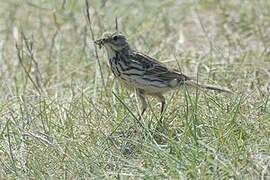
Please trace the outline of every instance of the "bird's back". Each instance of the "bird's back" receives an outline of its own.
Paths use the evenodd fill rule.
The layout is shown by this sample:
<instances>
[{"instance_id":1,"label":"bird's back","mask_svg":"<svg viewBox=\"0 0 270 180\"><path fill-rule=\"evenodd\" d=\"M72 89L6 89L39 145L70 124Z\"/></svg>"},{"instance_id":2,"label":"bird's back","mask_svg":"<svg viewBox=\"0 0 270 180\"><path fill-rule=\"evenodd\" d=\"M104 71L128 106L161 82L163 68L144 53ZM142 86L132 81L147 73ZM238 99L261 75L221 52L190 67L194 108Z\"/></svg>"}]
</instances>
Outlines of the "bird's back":
<instances>
[{"instance_id":1,"label":"bird's back","mask_svg":"<svg viewBox=\"0 0 270 180\"><path fill-rule=\"evenodd\" d=\"M176 71L172 70L168 68L162 63L153 58L138 52L134 51L130 51L129 53L123 52L118 52L114 59L113 59L111 64L113 72L118 73L120 81L124 82L128 86L143 90L147 93L162 93L179 86L185 81L189 79L188 77ZM118 67L112 67L116 65Z\"/></svg>"}]
</instances>

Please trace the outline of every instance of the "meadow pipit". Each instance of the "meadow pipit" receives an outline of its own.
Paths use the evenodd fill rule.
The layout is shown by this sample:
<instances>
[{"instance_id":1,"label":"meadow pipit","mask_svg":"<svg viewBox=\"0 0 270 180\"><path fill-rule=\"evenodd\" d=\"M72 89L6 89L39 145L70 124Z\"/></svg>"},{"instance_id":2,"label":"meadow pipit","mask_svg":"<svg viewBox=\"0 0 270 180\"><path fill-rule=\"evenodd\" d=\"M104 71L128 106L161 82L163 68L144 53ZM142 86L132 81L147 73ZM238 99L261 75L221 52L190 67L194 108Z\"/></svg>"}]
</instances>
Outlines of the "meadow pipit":
<instances>
[{"instance_id":1,"label":"meadow pipit","mask_svg":"<svg viewBox=\"0 0 270 180\"><path fill-rule=\"evenodd\" d=\"M161 114L164 110L165 102L165 98L163 94L173 89L178 88L182 85L186 85L191 86L224 92L231 93L231 91L225 88L222 88L210 85L203 85L193 80L189 77L181 73L176 70L168 68L167 66L153 58L132 49L129 44L126 37L122 34L117 32L113 33L108 32L103 34L102 38L94 42L100 47L104 46L107 52L111 69L114 75L117 79L128 87L136 90L136 93L139 98L141 102L141 114L142 116L147 107L146 98L145 96L148 95L158 98L161 103Z\"/></svg>"}]
</instances>

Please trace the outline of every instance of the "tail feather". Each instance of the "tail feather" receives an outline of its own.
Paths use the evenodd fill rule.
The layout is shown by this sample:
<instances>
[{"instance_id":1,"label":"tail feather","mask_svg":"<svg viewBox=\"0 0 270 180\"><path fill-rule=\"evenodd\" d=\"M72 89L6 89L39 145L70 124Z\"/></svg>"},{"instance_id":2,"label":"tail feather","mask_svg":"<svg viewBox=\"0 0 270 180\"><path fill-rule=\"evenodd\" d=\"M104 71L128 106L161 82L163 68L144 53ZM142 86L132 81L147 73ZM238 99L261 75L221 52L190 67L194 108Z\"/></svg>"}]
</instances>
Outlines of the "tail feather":
<instances>
[{"instance_id":1,"label":"tail feather","mask_svg":"<svg viewBox=\"0 0 270 180\"><path fill-rule=\"evenodd\" d=\"M184 85L185 84L189 86L200 88L212 90L221 92L230 93L232 94L233 93L230 89L222 87L218 87L213 85L201 84L193 80L187 80L189 81L185 81Z\"/></svg>"}]
</instances>

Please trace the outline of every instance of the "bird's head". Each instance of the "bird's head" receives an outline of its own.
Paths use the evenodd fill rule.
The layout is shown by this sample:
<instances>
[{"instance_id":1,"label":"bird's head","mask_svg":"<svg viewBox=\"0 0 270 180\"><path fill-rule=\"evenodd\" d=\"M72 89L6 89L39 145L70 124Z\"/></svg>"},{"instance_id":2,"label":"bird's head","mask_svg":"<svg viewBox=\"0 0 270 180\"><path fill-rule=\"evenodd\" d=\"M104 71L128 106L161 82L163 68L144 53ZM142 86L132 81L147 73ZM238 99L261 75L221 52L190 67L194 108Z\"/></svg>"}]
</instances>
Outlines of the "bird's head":
<instances>
[{"instance_id":1,"label":"bird's head","mask_svg":"<svg viewBox=\"0 0 270 180\"><path fill-rule=\"evenodd\" d=\"M125 36L120 33L116 32L112 33L111 32L107 32L102 35L102 38L99 39L95 41L95 45L96 43L99 47L100 48L104 46L105 47L107 51L120 51L129 47L129 45Z\"/></svg>"}]
</instances>

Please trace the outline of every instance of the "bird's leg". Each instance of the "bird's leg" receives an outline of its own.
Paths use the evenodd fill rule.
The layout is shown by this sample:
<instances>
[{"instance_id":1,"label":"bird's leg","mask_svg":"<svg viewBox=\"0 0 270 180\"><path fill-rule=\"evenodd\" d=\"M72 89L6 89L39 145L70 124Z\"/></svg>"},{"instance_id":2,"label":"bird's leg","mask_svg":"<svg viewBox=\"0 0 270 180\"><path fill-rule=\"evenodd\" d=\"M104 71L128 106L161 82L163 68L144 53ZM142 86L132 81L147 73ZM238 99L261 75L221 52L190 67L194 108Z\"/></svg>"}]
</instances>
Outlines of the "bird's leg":
<instances>
[{"instance_id":1,"label":"bird's leg","mask_svg":"<svg viewBox=\"0 0 270 180\"><path fill-rule=\"evenodd\" d=\"M156 94L156 96L159 100L161 103L161 114L163 114L165 106L166 103L165 98L162 94Z\"/></svg>"},{"instance_id":2,"label":"bird's leg","mask_svg":"<svg viewBox=\"0 0 270 180\"><path fill-rule=\"evenodd\" d=\"M162 118L163 119L164 108L166 103L165 98L162 94L157 94L156 96L159 100L161 103L161 115L159 121L159 123L163 124Z\"/></svg>"},{"instance_id":3,"label":"bird's leg","mask_svg":"<svg viewBox=\"0 0 270 180\"><path fill-rule=\"evenodd\" d=\"M146 99L144 95L144 91L143 91L139 89L136 90L137 97L139 97L141 104L141 112L140 116L141 118L146 110L147 106Z\"/></svg>"}]
</instances>

